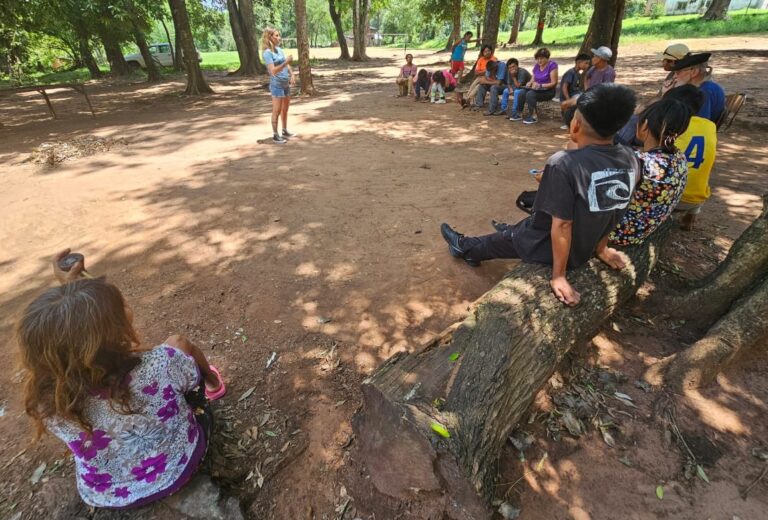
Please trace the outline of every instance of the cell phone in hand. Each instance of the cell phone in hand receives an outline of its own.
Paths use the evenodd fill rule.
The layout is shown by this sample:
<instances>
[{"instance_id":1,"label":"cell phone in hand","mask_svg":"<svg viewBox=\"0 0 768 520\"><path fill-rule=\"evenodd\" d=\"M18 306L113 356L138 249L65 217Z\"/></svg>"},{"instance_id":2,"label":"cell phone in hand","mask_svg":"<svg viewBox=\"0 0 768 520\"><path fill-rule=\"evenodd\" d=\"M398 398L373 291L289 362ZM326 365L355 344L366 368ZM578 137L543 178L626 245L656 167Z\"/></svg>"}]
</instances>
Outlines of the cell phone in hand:
<instances>
[{"instance_id":1,"label":"cell phone in hand","mask_svg":"<svg viewBox=\"0 0 768 520\"><path fill-rule=\"evenodd\" d=\"M69 272L74 265L79 262L84 262L84 256L79 253L70 253L63 258L58 262L58 266L62 271Z\"/></svg>"}]
</instances>

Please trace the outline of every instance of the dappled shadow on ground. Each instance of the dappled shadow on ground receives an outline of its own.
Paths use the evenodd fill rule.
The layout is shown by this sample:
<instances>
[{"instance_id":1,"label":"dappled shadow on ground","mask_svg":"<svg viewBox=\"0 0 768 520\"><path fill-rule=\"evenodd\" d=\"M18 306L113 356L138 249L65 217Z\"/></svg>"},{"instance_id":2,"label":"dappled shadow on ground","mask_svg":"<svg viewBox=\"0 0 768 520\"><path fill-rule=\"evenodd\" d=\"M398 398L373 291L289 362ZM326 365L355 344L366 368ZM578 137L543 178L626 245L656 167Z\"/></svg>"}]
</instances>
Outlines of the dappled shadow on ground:
<instances>
[{"instance_id":1,"label":"dappled shadow on ground","mask_svg":"<svg viewBox=\"0 0 768 520\"><path fill-rule=\"evenodd\" d=\"M66 108L80 101L62 93L63 117L58 121L35 121L27 101L15 114L14 139L0 144L0 158L15 165L1 171L7 186L6 211L24 217L3 223L0 337L5 339L0 361L12 361L11 327L16 313L49 283L47 257L68 244L87 254L92 273L105 274L122 289L135 311L142 338L150 345L177 331L191 336L224 371L231 392L222 405L234 411L231 434L236 441L266 414L274 438L260 437L260 451L220 462L220 479L255 503L251 514L270 510L275 517L299 518L308 502L328 512L338 498L337 472L350 441L349 418L359 401L358 382L395 352L415 349L465 314L468 305L496 283L514 262L493 262L473 270L449 256L437 228L444 219L471 235L490 232L490 218L514 221L523 216L512 204L519 190L535 187L527 172L563 146L566 137L556 131L559 121L545 121L531 128L457 109L453 104L437 107L394 98L393 79L399 57L360 64L317 67L319 98L295 100L290 120L302 137L283 147L255 143L268 135L269 98L259 79L212 77L217 94L197 99L177 97L184 84L177 80L154 86L93 87L99 117L94 121ZM760 135L737 126L723 138L713 200L723 211L704 215L705 233L718 234L705 224L724 221L741 230L759 210L755 186L766 187L755 175L765 167ZM18 164L40 141L89 133L129 139L127 148L47 169ZM60 445L50 441L19 459L22 470L9 476L8 495L19 497L28 493L28 474L41 461L60 456ZM561 461L546 463L542 496L556 496L560 485L579 481L578 470ZM17 439L22 428L19 403L9 398L9 419L0 423L4 439ZM243 478L259 463L268 479L263 493ZM628 79L647 91L652 85L641 70ZM581 508L576 486L559 500ZM0 447L3 461L20 450L17 444ZM762 63L751 63L732 81L742 81ZM301 473L295 481L295 497L284 497L284 486ZM0 376L4 388L16 381L13 371ZM255 385L255 396L238 403L237 398ZM266 367L274 351L277 362Z\"/></svg>"}]
</instances>

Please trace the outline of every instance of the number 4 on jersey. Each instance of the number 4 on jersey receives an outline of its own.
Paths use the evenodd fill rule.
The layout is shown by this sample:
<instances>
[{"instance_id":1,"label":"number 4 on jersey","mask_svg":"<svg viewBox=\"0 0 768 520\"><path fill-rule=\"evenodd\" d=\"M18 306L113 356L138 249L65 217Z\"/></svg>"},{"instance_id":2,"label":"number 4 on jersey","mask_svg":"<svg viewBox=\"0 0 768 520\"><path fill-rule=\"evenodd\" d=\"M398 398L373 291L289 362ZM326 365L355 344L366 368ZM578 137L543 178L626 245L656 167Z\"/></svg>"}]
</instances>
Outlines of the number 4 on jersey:
<instances>
[{"instance_id":1,"label":"number 4 on jersey","mask_svg":"<svg viewBox=\"0 0 768 520\"><path fill-rule=\"evenodd\" d=\"M704 136L693 136L690 141L685 153L688 162L691 163L693 168L699 168L704 161L705 141Z\"/></svg>"}]
</instances>

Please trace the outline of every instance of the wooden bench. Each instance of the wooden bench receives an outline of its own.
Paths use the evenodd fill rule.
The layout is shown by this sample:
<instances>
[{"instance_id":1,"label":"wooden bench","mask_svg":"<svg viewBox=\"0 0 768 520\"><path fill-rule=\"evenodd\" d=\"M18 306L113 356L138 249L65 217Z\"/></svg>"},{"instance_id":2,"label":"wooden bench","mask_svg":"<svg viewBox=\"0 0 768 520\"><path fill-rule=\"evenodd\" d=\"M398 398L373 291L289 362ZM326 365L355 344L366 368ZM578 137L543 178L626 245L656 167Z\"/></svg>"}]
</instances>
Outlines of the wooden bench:
<instances>
[{"instance_id":1,"label":"wooden bench","mask_svg":"<svg viewBox=\"0 0 768 520\"><path fill-rule=\"evenodd\" d=\"M53 118L57 118L55 111L47 93L48 90L62 89L67 88L72 89L82 94L86 101L93 117L95 118L95 113L87 93L83 84L75 83L64 83L62 84L38 85L12 88L8 89L0 89L0 96L28 92L38 92L42 95Z\"/></svg>"}]
</instances>

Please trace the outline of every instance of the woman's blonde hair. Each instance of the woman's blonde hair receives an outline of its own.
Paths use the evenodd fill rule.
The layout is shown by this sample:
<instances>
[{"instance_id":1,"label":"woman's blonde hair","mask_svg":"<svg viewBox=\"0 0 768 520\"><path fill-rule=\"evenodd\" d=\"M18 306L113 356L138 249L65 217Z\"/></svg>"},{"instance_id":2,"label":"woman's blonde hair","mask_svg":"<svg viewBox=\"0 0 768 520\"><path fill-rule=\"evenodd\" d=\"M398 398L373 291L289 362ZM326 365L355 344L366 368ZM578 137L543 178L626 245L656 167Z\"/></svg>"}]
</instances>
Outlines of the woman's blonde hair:
<instances>
[{"instance_id":1,"label":"woman's blonde hair","mask_svg":"<svg viewBox=\"0 0 768 520\"><path fill-rule=\"evenodd\" d=\"M121 413L131 413L128 373L140 363L135 349L140 342L127 314L123 296L115 286L101 279L82 279L46 291L32 302L25 310L18 324L16 333L21 353L21 362L26 369L25 384L25 411L35 422L38 437L43 433L45 420L54 417L74 422L88 432L92 427L85 414L84 405L88 395L102 394L109 398L113 407Z\"/></svg>"},{"instance_id":2,"label":"woman's blonde hair","mask_svg":"<svg viewBox=\"0 0 768 520\"><path fill-rule=\"evenodd\" d=\"M272 27L266 27L263 32L261 42L262 49L270 49L273 53L275 50L275 46L271 40L272 35L279 32L278 30Z\"/></svg>"}]
</instances>

